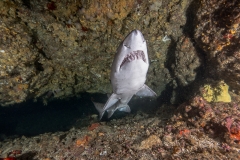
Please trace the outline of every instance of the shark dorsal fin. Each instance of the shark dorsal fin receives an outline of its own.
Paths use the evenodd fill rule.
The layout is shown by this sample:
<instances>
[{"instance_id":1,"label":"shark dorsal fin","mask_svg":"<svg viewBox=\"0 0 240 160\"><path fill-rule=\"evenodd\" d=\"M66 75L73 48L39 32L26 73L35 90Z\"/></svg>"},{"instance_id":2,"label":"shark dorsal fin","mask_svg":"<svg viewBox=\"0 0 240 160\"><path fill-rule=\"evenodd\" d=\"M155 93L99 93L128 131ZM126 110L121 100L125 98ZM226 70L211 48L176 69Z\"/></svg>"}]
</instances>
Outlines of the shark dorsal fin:
<instances>
[{"instance_id":1,"label":"shark dorsal fin","mask_svg":"<svg viewBox=\"0 0 240 160\"><path fill-rule=\"evenodd\" d=\"M143 87L141 87L135 95L141 97L152 97L157 96L155 92L146 85L144 83Z\"/></svg>"}]
</instances>

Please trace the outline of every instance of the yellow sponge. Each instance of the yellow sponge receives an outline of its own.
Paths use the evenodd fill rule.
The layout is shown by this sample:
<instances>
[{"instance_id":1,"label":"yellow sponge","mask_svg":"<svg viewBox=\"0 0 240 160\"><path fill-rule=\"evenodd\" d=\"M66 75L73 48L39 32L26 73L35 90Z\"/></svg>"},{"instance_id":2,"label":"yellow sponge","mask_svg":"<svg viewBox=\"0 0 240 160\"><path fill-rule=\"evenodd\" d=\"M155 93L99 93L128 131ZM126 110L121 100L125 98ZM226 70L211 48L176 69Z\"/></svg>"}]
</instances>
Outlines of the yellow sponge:
<instances>
[{"instance_id":1,"label":"yellow sponge","mask_svg":"<svg viewBox=\"0 0 240 160\"><path fill-rule=\"evenodd\" d=\"M231 102L231 97L228 92L229 86L223 81L221 81L221 83L220 81L216 87L212 87L212 86L208 84L204 85L203 97L206 101L211 102Z\"/></svg>"}]
</instances>

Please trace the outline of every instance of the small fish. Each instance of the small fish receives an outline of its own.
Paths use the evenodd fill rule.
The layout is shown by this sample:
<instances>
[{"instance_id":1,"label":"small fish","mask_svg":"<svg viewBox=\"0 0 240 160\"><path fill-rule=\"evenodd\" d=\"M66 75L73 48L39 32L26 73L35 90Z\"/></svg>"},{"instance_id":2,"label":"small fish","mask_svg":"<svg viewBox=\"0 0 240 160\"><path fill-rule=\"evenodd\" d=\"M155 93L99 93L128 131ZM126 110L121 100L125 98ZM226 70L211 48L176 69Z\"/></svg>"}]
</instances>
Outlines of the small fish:
<instances>
[{"instance_id":1,"label":"small fish","mask_svg":"<svg viewBox=\"0 0 240 160\"><path fill-rule=\"evenodd\" d=\"M134 95L142 97L147 97L156 96L156 93L152 90L146 85L144 84L146 80L146 75L148 70L149 64L146 41L142 34L139 30L133 30L124 40L120 45L117 50L112 66L111 71L111 82L113 90L112 94L109 98L105 105L100 103L93 102L95 106L99 113L99 118L101 119L106 110L108 114L108 118L110 118L116 110L127 112L131 111L130 106L129 108L128 103Z\"/></svg>"}]
</instances>

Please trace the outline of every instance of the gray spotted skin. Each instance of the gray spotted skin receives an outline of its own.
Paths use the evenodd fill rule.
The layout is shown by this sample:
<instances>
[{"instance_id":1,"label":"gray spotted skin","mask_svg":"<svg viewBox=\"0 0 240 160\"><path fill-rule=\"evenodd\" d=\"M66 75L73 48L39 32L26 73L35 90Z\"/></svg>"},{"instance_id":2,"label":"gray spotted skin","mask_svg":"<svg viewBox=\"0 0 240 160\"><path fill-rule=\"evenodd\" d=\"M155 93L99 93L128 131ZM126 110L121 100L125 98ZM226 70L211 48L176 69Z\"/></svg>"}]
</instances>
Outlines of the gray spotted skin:
<instances>
[{"instance_id":1,"label":"gray spotted skin","mask_svg":"<svg viewBox=\"0 0 240 160\"><path fill-rule=\"evenodd\" d=\"M113 92L104 106L98 103L94 103L96 108L99 113L100 120L106 110L108 114L108 118L110 118L116 110L127 112L131 111L128 103L131 99L133 95L135 95L143 97L156 96L156 93L149 88L149 87L145 85L146 77L149 65L146 40L144 38L142 34L139 30L133 30L124 40L120 45L117 50L112 66L111 71L111 81Z\"/></svg>"}]
</instances>

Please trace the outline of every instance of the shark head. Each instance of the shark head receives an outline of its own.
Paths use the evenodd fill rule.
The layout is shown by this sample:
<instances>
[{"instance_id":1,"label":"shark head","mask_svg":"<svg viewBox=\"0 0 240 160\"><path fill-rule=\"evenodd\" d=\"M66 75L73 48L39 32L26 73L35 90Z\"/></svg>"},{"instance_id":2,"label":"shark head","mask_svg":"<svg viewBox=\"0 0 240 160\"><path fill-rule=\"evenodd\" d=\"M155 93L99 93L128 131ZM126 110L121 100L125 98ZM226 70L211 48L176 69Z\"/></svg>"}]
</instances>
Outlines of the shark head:
<instances>
[{"instance_id":1,"label":"shark head","mask_svg":"<svg viewBox=\"0 0 240 160\"><path fill-rule=\"evenodd\" d=\"M119 46L115 55L114 60L112 65L111 76L111 81L114 94L115 93L120 94L124 94L128 97L129 96L125 94L127 94L131 95L134 92L138 90L145 82L148 69L149 65L148 57L146 40L144 38L142 34L139 30L134 30L130 32ZM124 101L123 97L121 100Z\"/></svg>"},{"instance_id":2,"label":"shark head","mask_svg":"<svg viewBox=\"0 0 240 160\"><path fill-rule=\"evenodd\" d=\"M117 54L115 56L112 67L112 71L118 72L126 63L136 60L141 60L146 63L146 64L148 68L149 63L148 59L147 48L146 40L144 38L142 34L139 30L133 30L133 31L128 34L128 35L124 40L119 46L117 50Z\"/></svg>"}]
</instances>

